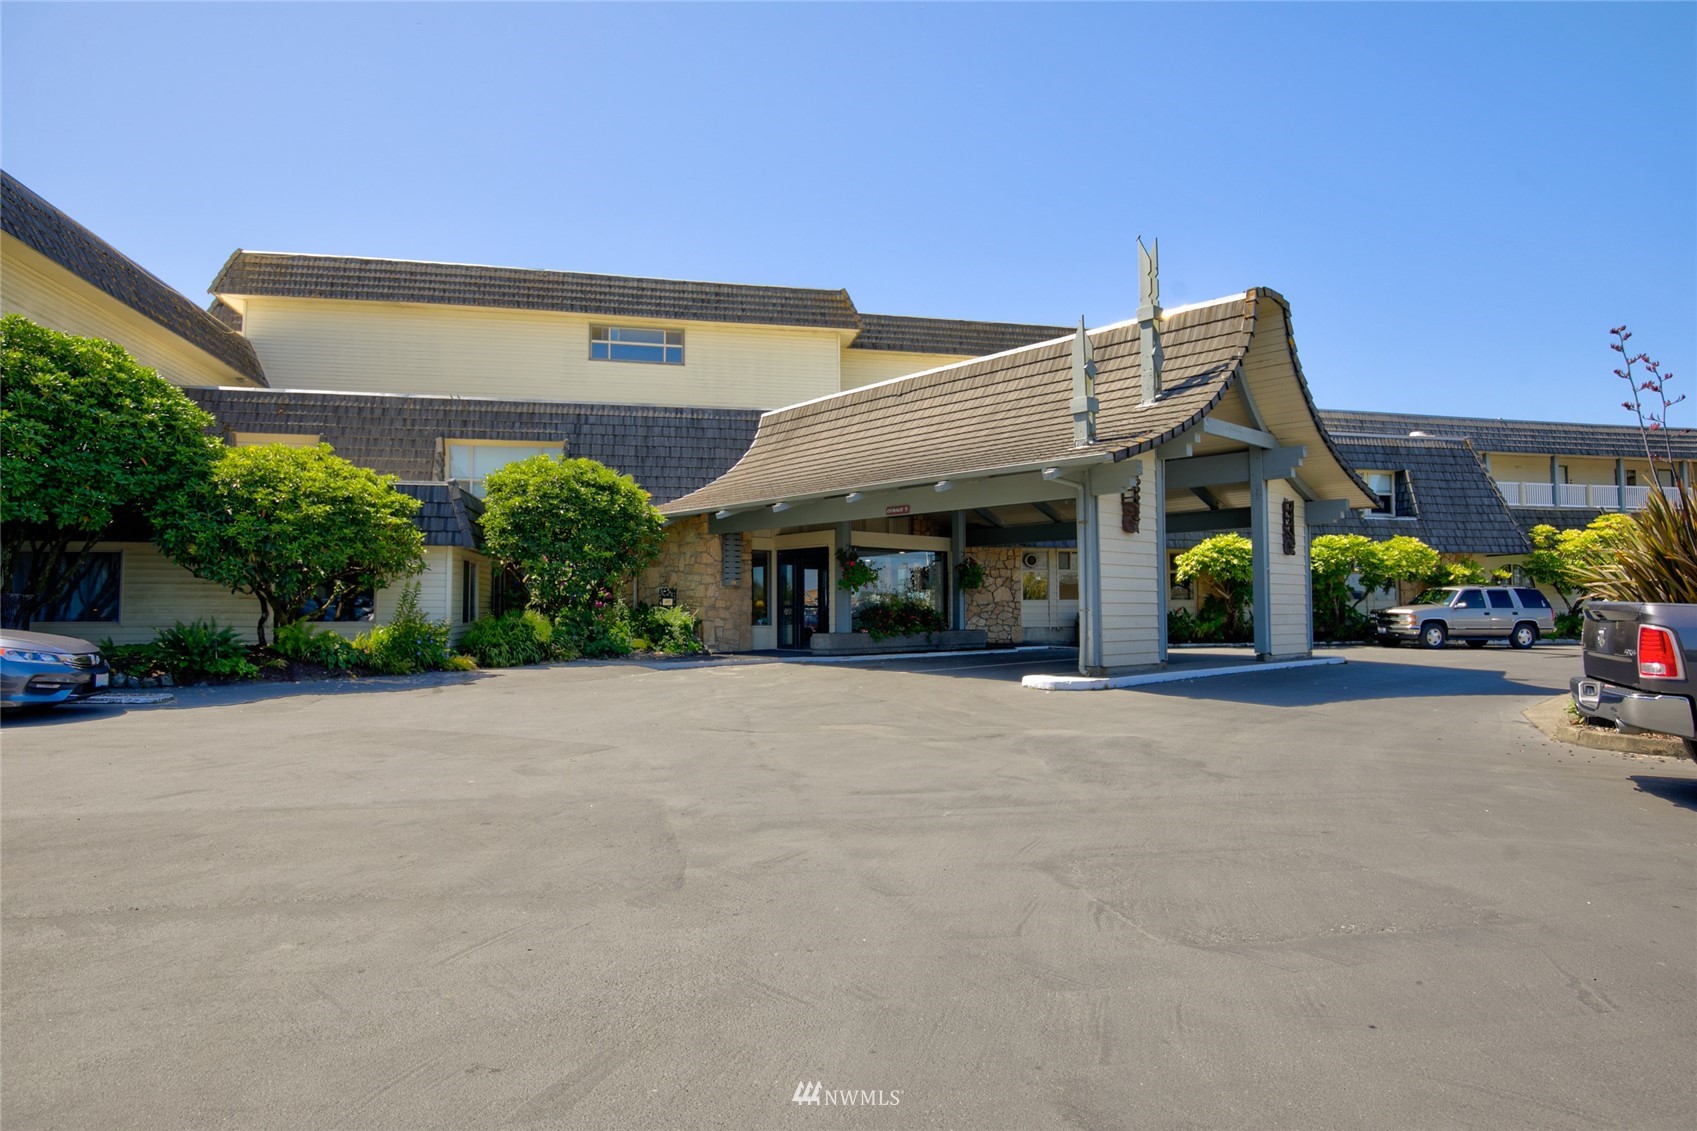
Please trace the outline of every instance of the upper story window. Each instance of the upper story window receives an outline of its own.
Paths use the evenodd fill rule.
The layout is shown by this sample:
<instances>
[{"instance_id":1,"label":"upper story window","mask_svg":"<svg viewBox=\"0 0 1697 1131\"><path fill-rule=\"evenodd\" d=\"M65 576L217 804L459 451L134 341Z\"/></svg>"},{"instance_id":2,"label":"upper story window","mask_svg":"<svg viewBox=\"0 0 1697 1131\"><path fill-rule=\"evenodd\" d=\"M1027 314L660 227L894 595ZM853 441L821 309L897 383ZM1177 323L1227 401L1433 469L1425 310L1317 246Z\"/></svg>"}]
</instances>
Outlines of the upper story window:
<instances>
[{"instance_id":1,"label":"upper story window","mask_svg":"<svg viewBox=\"0 0 1697 1131\"><path fill-rule=\"evenodd\" d=\"M527 444L481 441L447 441L446 446L448 478L459 483L477 497L482 498L485 493L485 481L488 474L511 463L538 455L561 456L560 444Z\"/></svg>"},{"instance_id":2,"label":"upper story window","mask_svg":"<svg viewBox=\"0 0 1697 1131\"><path fill-rule=\"evenodd\" d=\"M684 335L683 330L671 330L597 325L591 327L590 358L594 360L605 360L676 365L683 365Z\"/></svg>"},{"instance_id":3,"label":"upper story window","mask_svg":"<svg viewBox=\"0 0 1697 1131\"><path fill-rule=\"evenodd\" d=\"M1378 500L1378 505L1372 513L1372 517L1414 517L1411 497L1408 490L1406 472L1396 471L1363 471L1362 476Z\"/></svg>"}]
</instances>

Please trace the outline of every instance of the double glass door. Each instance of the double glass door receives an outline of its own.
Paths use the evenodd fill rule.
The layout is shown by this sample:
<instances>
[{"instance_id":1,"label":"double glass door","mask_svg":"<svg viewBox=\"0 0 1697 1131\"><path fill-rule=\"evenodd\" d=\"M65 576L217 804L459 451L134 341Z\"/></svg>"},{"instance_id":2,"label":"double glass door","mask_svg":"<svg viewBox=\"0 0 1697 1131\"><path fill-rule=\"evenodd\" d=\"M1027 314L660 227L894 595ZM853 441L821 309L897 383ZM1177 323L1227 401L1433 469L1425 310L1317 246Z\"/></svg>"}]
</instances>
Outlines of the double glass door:
<instances>
[{"instance_id":1,"label":"double glass door","mask_svg":"<svg viewBox=\"0 0 1697 1131\"><path fill-rule=\"evenodd\" d=\"M829 610L830 588L829 553L824 547L777 551L777 644L779 648L804 649L810 647L811 636L817 631L829 631Z\"/></svg>"}]
</instances>

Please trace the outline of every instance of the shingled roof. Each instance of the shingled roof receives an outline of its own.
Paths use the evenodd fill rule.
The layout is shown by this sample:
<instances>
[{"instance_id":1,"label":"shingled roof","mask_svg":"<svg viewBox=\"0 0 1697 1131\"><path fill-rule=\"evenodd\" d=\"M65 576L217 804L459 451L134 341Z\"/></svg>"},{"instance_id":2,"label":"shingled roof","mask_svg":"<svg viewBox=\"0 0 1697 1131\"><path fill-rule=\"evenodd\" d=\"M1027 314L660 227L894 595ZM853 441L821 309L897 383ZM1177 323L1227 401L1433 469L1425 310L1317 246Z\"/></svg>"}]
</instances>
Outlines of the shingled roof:
<instances>
[{"instance_id":1,"label":"shingled roof","mask_svg":"<svg viewBox=\"0 0 1697 1131\"><path fill-rule=\"evenodd\" d=\"M0 229L26 246L258 384L266 385L265 373L250 342L220 323L215 317L157 278L4 171L0 171Z\"/></svg>"},{"instance_id":2,"label":"shingled roof","mask_svg":"<svg viewBox=\"0 0 1697 1131\"><path fill-rule=\"evenodd\" d=\"M426 546L450 546L475 549L481 546L481 501L455 484L448 482L402 482L395 484L397 491L419 500L423 504L413 520L424 536Z\"/></svg>"},{"instance_id":3,"label":"shingled roof","mask_svg":"<svg viewBox=\"0 0 1697 1131\"><path fill-rule=\"evenodd\" d=\"M1593 456L1608 458L1644 458L1644 443L1637 425L1569 423L1333 410L1324 410L1320 415L1333 435L1407 436L1416 431L1432 436L1470 439L1477 451L1550 455ZM1697 429L1675 428L1665 433L1675 459L1697 459ZM1660 437L1655 450L1661 455Z\"/></svg>"},{"instance_id":4,"label":"shingled roof","mask_svg":"<svg viewBox=\"0 0 1697 1131\"><path fill-rule=\"evenodd\" d=\"M1293 377L1302 394L1281 426L1311 445L1305 472L1322 476L1325 488L1369 500L1367 489L1339 459L1327 466L1321 450L1331 450L1312 408L1288 334L1288 307L1276 292L1258 289L1215 302L1169 312L1162 322L1163 393L1152 405L1141 404L1137 323L1105 327L1090 334L1097 369L1098 443L1075 447L1070 413L1072 340L1068 339L1018 349L864 387L767 413L747 454L717 482L661 508L667 515L686 515L778 501L820 498L842 491L883 489L936 479L992 474L1054 462L1123 459L1162 443L1197 425L1238 379L1261 323L1270 329L1259 337L1267 359Z\"/></svg>"},{"instance_id":5,"label":"shingled roof","mask_svg":"<svg viewBox=\"0 0 1697 1131\"><path fill-rule=\"evenodd\" d=\"M1045 341L1073 333L1072 327L957 320L860 313L861 332L848 348L857 349L948 354L978 357Z\"/></svg>"},{"instance_id":6,"label":"shingled roof","mask_svg":"<svg viewBox=\"0 0 1697 1131\"><path fill-rule=\"evenodd\" d=\"M568 456L592 458L633 477L661 503L706 485L738 460L754 435L759 416L756 410L657 407L473 398L193 387L183 391L214 416L225 433L316 435L353 463L409 481L444 481L442 440L500 440L562 445Z\"/></svg>"},{"instance_id":7,"label":"shingled roof","mask_svg":"<svg viewBox=\"0 0 1697 1131\"><path fill-rule=\"evenodd\" d=\"M1476 452L1466 439L1344 436L1333 434L1339 453L1357 469L1406 473L1408 494L1412 497L1414 518L1360 517L1355 513L1336 523L1312 526L1312 534L1362 534L1380 541L1400 535L1414 536L1442 553L1481 555L1525 554L1529 548L1514 517Z\"/></svg>"},{"instance_id":8,"label":"shingled roof","mask_svg":"<svg viewBox=\"0 0 1697 1131\"><path fill-rule=\"evenodd\" d=\"M847 291L672 280L461 264L286 253L235 251L208 288L213 294L417 303L567 312L599 315L832 328L855 331L860 326Z\"/></svg>"}]
</instances>

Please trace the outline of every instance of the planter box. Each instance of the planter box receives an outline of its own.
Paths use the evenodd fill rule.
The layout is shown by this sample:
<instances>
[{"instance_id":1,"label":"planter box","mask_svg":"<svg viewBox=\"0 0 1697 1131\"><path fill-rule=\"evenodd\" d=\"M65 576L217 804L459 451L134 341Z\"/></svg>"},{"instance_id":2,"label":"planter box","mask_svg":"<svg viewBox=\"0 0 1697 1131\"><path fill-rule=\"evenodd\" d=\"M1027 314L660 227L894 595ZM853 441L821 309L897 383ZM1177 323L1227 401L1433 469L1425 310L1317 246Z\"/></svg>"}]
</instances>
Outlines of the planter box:
<instances>
[{"instance_id":1,"label":"planter box","mask_svg":"<svg viewBox=\"0 0 1697 1131\"><path fill-rule=\"evenodd\" d=\"M987 634L986 630L946 630L933 633L887 637L876 642L867 633L815 633L810 640L811 650L818 655L847 655L962 650L987 647Z\"/></svg>"}]
</instances>

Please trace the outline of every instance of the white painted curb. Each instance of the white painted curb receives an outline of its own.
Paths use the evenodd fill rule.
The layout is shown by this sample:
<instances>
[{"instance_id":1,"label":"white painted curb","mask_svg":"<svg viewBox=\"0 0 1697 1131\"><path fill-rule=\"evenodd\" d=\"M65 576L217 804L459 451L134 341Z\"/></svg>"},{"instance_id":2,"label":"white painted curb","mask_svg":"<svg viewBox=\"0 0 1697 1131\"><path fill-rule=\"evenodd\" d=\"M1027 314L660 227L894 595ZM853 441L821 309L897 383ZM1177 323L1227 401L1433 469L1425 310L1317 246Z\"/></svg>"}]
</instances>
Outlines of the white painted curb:
<instances>
[{"instance_id":1,"label":"white painted curb","mask_svg":"<svg viewBox=\"0 0 1697 1131\"><path fill-rule=\"evenodd\" d=\"M1022 645L1009 648L897 653L869 653L829 656L778 657L776 662L817 664L860 662L865 663L893 660L906 660L977 656L982 657L1015 653L1060 650L1065 646L1031 645Z\"/></svg>"},{"instance_id":2,"label":"white painted curb","mask_svg":"<svg viewBox=\"0 0 1697 1131\"><path fill-rule=\"evenodd\" d=\"M1339 665L1347 662L1343 657L1335 656L1254 664L1243 664L1193 670L1168 671L1115 677L1100 677L1029 675L1022 678L1022 686L1045 691L1090 691L1128 688L1156 684L1244 674L1250 674L1310 667Z\"/></svg>"}]
</instances>

